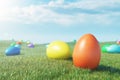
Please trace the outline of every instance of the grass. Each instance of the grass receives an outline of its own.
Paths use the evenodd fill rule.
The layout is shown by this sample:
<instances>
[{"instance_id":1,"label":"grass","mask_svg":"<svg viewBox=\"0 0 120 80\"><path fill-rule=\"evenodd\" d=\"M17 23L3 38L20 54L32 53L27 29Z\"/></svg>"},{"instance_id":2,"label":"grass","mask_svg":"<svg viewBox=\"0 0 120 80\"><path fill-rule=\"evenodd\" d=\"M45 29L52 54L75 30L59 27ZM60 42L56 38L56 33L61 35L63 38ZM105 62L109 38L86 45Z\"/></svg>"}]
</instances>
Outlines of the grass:
<instances>
[{"instance_id":1,"label":"grass","mask_svg":"<svg viewBox=\"0 0 120 80\"><path fill-rule=\"evenodd\" d=\"M23 43L21 51L21 55L15 56L7 56L4 54L5 50L10 44L12 42L8 41L0 41L0 47L1 45L0 52L0 80L120 80L120 54L107 54L102 53L101 60L100 64L96 70L83 69L75 67L72 62L72 59L64 60L60 60L48 59L46 56L46 48L44 44L36 44L35 48L31 48L33 49L27 47L25 43L24 45ZM70 42L72 43L68 43L71 49L71 53L72 52L74 47L74 43ZM101 43L101 46L105 44L106 43ZM110 41L109 43L111 43Z\"/></svg>"}]
</instances>

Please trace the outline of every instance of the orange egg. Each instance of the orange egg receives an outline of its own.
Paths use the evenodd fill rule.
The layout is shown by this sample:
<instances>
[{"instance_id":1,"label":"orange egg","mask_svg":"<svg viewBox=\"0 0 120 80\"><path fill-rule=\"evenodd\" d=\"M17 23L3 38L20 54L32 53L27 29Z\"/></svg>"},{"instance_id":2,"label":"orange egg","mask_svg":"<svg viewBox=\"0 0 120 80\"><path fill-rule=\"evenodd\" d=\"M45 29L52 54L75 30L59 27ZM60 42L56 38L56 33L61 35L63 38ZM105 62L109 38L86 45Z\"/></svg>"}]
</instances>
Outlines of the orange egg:
<instances>
[{"instance_id":1,"label":"orange egg","mask_svg":"<svg viewBox=\"0 0 120 80\"><path fill-rule=\"evenodd\" d=\"M16 42L16 44L23 44L21 43L23 42L20 41Z\"/></svg>"},{"instance_id":2,"label":"orange egg","mask_svg":"<svg viewBox=\"0 0 120 80\"><path fill-rule=\"evenodd\" d=\"M82 36L78 41L75 46L73 53L73 64L77 67L90 69L94 69L98 67L100 61L101 55L101 51L100 46L96 38L91 34L86 34Z\"/></svg>"}]
</instances>

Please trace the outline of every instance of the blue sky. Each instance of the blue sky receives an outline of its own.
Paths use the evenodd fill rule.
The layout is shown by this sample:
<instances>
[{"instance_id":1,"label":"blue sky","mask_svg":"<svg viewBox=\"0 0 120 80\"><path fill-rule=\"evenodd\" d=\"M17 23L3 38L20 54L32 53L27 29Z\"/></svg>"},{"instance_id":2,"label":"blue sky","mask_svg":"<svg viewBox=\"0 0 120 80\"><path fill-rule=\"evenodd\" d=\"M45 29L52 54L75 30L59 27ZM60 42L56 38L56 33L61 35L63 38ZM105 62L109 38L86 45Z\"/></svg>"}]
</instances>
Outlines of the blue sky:
<instances>
[{"instance_id":1,"label":"blue sky","mask_svg":"<svg viewBox=\"0 0 120 80\"><path fill-rule=\"evenodd\" d=\"M87 33L91 33L100 41L114 41L120 39L120 0L0 0L0 39L3 40L10 40L13 38L16 40L29 40L36 43L45 43L57 40L70 41L75 40L73 39L78 39L83 35Z\"/></svg>"}]
</instances>

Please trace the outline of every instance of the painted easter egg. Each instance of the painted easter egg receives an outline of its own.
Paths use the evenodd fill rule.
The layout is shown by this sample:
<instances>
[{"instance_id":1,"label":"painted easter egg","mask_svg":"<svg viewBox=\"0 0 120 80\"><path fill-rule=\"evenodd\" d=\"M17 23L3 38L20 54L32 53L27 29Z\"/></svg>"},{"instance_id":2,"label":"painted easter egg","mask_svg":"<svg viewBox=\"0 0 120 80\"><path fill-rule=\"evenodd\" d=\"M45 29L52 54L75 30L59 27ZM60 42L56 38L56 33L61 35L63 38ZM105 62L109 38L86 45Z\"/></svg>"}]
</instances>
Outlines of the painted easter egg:
<instances>
[{"instance_id":1,"label":"painted easter egg","mask_svg":"<svg viewBox=\"0 0 120 80\"><path fill-rule=\"evenodd\" d=\"M5 54L8 56L19 55L20 53L20 48L12 46L13 47L10 47L5 50Z\"/></svg>"},{"instance_id":2,"label":"painted easter egg","mask_svg":"<svg viewBox=\"0 0 120 80\"><path fill-rule=\"evenodd\" d=\"M109 54L110 53L120 53L120 45L112 44L114 45L109 46L107 50Z\"/></svg>"},{"instance_id":3,"label":"painted easter egg","mask_svg":"<svg viewBox=\"0 0 120 80\"><path fill-rule=\"evenodd\" d=\"M28 44L29 49L30 48L34 48L34 44L33 43L29 43L31 44Z\"/></svg>"},{"instance_id":4,"label":"painted easter egg","mask_svg":"<svg viewBox=\"0 0 120 80\"><path fill-rule=\"evenodd\" d=\"M21 45L17 44L15 44L17 45L13 46L21 49Z\"/></svg>"},{"instance_id":5,"label":"painted easter egg","mask_svg":"<svg viewBox=\"0 0 120 80\"><path fill-rule=\"evenodd\" d=\"M62 41L55 41L51 43L50 43L46 50L47 54L48 59L49 58L60 59L66 59L70 57L70 49L67 43L66 43Z\"/></svg>"},{"instance_id":6,"label":"painted easter egg","mask_svg":"<svg viewBox=\"0 0 120 80\"><path fill-rule=\"evenodd\" d=\"M27 45L28 44L32 43L30 41L26 41Z\"/></svg>"},{"instance_id":7,"label":"painted easter egg","mask_svg":"<svg viewBox=\"0 0 120 80\"><path fill-rule=\"evenodd\" d=\"M107 53L108 51L108 49L111 44L106 44L102 46L101 49L102 53Z\"/></svg>"},{"instance_id":8,"label":"painted easter egg","mask_svg":"<svg viewBox=\"0 0 120 80\"><path fill-rule=\"evenodd\" d=\"M90 34L86 34L82 36L75 45L73 53L73 64L77 67L88 69L94 69L98 67L100 61L101 55L101 51L99 43L95 37L94 35Z\"/></svg>"},{"instance_id":9,"label":"painted easter egg","mask_svg":"<svg viewBox=\"0 0 120 80\"><path fill-rule=\"evenodd\" d=\"M20 44L19 45L23 43L21 41L17 41L16 44Z\"/></svg>"},{"instance_id":10,"label":"painted easter egg","mask_svg":"<svg viewBox=\"0 0 120 80\"><path fill-rule=\"evenodd\" d=\"M17 44L14 42L9 45L11 46L15 46Z\"/></svg>"}]
</instances>

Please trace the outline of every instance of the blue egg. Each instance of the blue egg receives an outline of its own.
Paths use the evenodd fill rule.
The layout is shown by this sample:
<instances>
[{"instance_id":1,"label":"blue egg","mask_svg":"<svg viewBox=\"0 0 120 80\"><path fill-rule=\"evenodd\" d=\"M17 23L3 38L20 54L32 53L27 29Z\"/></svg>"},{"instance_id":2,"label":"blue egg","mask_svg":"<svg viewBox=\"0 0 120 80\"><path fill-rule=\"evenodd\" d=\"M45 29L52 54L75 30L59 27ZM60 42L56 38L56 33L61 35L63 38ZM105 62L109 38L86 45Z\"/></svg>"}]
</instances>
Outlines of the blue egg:
<instances>
[{"instance_id":1,"label":"blue egg","mask_svg":"<svg viewBox=\"0 0 120 80\"><path fill-rule=\"evenodd\" d=\"M13 47L10 47L5 50L5 54L8 56L19 55L20 53L20 48L12 46Z\"/></svg>"},{"instance_id":2,"label":"blue egg","mask_svg":"<svg viewBox=\"0 0 120 80\"><path fill-rule=\"evenodd\" d=\"M21 45L17 44L15 44L17 45L13 46L21 49Z\"/></svg>"},{"instance_id":3,"label":"blue egg","mask_svg":"<svg viewBox=\"0 0 120 80\"><path fill-rule=\"evenodd\" d=\"M109 53L120 53L120 45L112 45L108 47L107 50Z\"/></svg>"}]
</instances>

